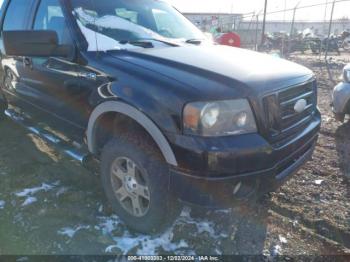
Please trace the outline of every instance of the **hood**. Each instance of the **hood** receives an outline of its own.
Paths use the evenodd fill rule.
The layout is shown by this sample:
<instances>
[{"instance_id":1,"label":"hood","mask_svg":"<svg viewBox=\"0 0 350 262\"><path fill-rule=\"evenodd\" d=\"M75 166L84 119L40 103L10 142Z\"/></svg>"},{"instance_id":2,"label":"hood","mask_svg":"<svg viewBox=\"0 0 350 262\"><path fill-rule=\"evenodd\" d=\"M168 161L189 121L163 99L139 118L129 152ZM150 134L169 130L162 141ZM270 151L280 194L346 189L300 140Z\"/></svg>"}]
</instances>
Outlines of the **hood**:
<instances>
[{"instance_id":1,"label":"hood","mask_svg":"<svg viewBox=\"0 0 350 262\"><path fill-rule=\"evenodd\" d=\"M183 88L175 92L191 92L193 99L222 99L240 97L261 97L269 93L274 92L279 89L299 84L307 81L313 77L313 72L304 67L280 58L243 49L225 46L215 45L205 45L199 46L185 45L187 46L173 47L138 49L123 51L109 52L107 53L113 57L143 68L153 72L154 77L164 76L171 80L173 83L177 82L182 84Z\"/></svg>"},{"instance_id":2,"label":"hood","mask_svg":"<svg viewBox=\"0 0 350 262\"><path fill-rule=\"evenodd\" d=\"M283 84L290 85L290 82L312 77L313 73L308 69L295 63L274 56L238 48L218 45L210 46L188 46L150 49L142 49L134 50L130 52L136 56L140 55L145 59L156 60L155 62L169 66L173 65L179 68L183 67L187 71L191 68L197 69L223 76L256 88L266 88L267 86L276 85L283 88ZM168 70L164 72L172 74Z\"/></svg>"}]
</instances>

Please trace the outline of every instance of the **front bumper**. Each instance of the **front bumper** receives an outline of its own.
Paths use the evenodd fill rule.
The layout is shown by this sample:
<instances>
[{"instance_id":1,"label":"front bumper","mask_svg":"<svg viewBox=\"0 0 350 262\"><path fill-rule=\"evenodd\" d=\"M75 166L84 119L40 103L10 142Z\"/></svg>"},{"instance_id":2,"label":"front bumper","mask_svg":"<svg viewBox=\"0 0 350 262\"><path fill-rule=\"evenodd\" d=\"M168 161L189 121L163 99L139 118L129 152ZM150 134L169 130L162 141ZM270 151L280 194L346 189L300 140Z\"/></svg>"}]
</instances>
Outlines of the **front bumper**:
<instances>
[{"instance_id":1,"label":"front bumper","mask_svg":"<svg viewBox=\"0 0 350 262\"><path fill-rule=\"evenodd\" d=\"M171 168L170 183L170 188L175 195L181 200L192 204L216 208L227 207L237 200L247 199L253 195L262 194L276 189L301 168L311 157L316 144L320 127L320 117L319 113L306 129L282 147L276 148L270 145L264 138L257 134L246 135L226 138L226 144L219 138L217 142L206 139L207 143L201 142L197 143L176 139L177 146L173 145L178 153L180 166ZM242 185L238 194L233 194L239 183ZM214 142L217 146L212 146ZM191 151L188 150L192 147Z\"/></svg>"}]
</instances>

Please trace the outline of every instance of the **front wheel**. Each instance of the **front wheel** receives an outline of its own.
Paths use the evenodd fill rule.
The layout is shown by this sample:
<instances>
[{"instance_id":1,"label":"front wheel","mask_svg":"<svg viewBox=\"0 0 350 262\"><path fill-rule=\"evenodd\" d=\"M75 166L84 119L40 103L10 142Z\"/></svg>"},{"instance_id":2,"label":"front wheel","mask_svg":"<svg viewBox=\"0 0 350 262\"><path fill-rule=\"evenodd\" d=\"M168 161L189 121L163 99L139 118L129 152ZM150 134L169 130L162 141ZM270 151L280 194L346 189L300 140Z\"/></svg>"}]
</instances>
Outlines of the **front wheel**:
<instances>
[{"instance_id":1,"label":"front wheel","mask_svg":"<svg viewBox=\"0 0 350 262\"><path fill-rule=\"evenodd\" d=\"M150 234L156 233L164 229L178 216L181 210L181 206L178 201L173 198L168 189L169 179L169 173L168 166L163 159L155 146L144 138L127 138L122 137L113 139L107 143L103 150L101 160L101 169L102 183L107 197L112 208L128 227L139 232Z\"/></svg>"}]
</instances>

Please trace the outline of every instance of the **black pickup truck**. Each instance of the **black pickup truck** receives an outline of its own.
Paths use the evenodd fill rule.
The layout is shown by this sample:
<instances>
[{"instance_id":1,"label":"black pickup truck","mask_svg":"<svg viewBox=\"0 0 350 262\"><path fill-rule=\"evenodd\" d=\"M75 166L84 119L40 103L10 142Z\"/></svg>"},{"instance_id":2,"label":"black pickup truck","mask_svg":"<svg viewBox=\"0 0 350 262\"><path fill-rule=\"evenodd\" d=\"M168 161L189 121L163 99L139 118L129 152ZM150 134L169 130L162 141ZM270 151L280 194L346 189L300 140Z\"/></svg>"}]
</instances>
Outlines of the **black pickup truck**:
<instances>
[{"instance_id":1,"label":"black pickup truck","mask_svg":"<svg viewBox=\"0 0 350 262\"><path fill-rule=\"evenodd\" d=\"M96 161L100 166L102 182L112 209L133 229L147 233L160 231L179 214L181 203L185 202L210 208L227 207L276 189L301 167L312 155L320 126L320 114L317 108L317 85L313 73L306 68L279 58L246 50L216 45L208 41L198 29L166 2L157 0L5 0L1 6L0 37L2 82L0 92L0 107L3 117L7 116L54 145L62 152L86 165Z\"/></svg>"}]
</instances>

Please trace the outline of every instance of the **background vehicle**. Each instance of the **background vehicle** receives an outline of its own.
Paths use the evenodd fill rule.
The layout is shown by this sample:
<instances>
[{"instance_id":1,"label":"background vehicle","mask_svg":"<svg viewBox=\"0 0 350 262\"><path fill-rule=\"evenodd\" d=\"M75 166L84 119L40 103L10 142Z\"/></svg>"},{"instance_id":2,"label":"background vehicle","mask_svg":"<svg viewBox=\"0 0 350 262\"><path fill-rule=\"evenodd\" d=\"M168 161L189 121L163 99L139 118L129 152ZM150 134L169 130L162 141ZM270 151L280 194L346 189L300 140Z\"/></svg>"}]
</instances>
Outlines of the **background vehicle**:
<instances>
[{"instance_id":1,"label":"background vehicle","mask_svg":"<svg viewBox=\"0 0 350 262\"><path fill-rule=\"evenodd\" d=\"M235 33L231 32L226 32L228 33L223 33L216 35L215 40L218 44L230 46L235 47L241 47L241 40L239 35Z\"/></svg>"},{"instance_id":2,"label":"background vehicle","mask_svg":"<svg viewBox=\"0 0 350 262\"><path fill-rule=\"evenodd\" d=\"M342 122L344 121L345 117L345 115L350 114L350 64L349 64L344 68L343 73L343 82L338 84L334 89L333 93L332 104L332 108L335 115L336 119Z\"/></svg>"},{"instance_id":3,"label":"background vehicle","mask_svg":"<svg viewBox=\"0 0 350 262\"><path fill-rule=\"evenodd\" d=\"M207 43L203 34L192 24L165 2L153 0L102 0L93 2L84 0L28 0L24 6L21 0L5 1L2 10L2 66L4 77L2 88L3 98L2 104L6 115L55 145L65 153L85 164L93 157L100 163L102 183L113 210L133 229L148 233L157 232L174 219L181 209L178 200L208 207L230 206L236 201L245 200L262 193L273 190L282 184L302 166L312 155L320 126L320 115L317 109L317 85L313 73L306 68L281 59L249 51Z\"/></svg>"}]
</instances>

